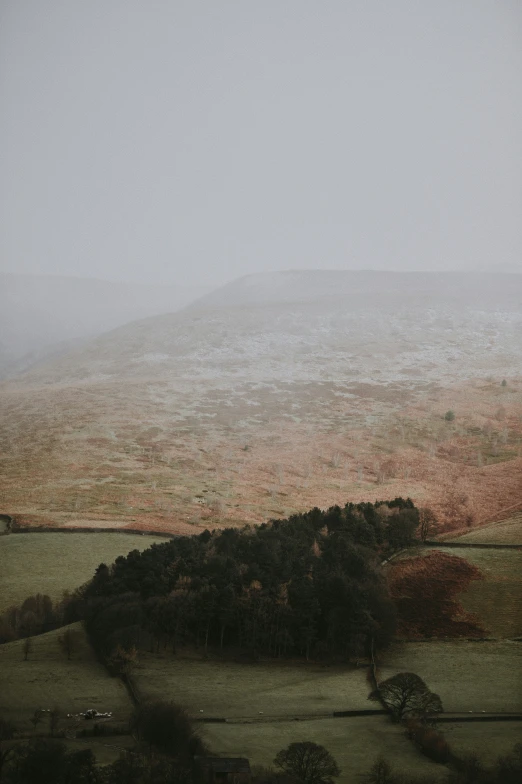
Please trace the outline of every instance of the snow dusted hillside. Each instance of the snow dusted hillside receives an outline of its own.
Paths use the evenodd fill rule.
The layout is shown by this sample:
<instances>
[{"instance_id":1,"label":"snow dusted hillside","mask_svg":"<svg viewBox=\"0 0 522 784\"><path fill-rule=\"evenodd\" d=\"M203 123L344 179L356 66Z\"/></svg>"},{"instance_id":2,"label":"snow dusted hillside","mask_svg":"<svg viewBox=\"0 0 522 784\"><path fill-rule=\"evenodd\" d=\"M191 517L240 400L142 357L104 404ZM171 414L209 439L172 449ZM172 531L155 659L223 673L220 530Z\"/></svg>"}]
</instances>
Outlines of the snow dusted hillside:
<instances>
[{"instance_id":1,"label":"snow dusted hillside","mask_svg":"<svg viewBox=\"0 0 522 784\"><path fill-rule=\"evenodd\" d=\"M9 512L62 524L131 525L186 532L195 527L257 522L315 506L404 495L434 507L451 526L471 518L479 520L522 498L520 479L522 420L521 346L522 342L521 277L308 272L253 276L240 280L176 313L136 321L111 331L55 360L0 385L3 419L0 423L0 493ZM455 422L446 422L444 414L450 408L456 412Z\"/></svg>"},{"instance_id":2,"label":"snow dusted hillside","mask_svg":"<svg viewBox=\"0 0 522 784\"><path fill-rule=\"evenodd\" d=\"M31 383L72 383L123 378L159 379L173 383L203 381L228 386L237 382L359 382L456 379L491 373L507 376L520 371L522 335L522 277L517 275L319 272L309 271L265 274L243 278L195 302L183 311L131 323L104 335L80 349L29 374Z\"/></svg>"}]
</instances>

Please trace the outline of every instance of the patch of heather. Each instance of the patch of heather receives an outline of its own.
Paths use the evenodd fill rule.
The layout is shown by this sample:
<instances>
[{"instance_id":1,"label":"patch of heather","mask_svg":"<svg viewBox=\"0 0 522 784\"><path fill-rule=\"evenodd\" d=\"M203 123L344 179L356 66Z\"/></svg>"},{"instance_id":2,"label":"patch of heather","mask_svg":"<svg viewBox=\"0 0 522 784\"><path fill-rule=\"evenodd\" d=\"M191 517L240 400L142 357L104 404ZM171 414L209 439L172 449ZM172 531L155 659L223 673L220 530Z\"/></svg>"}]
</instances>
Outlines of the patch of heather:
<instances>
[{"instance_id":1,"label":"patch of heather","mask_svg":"<svg viewBox=\"0 0 522 784\"><path fill-rule=\"evenodd\" d=\"M397 636L412 639L420 639L428 637L482 637L487 633L475 615L465 612L457 598L468 586L472 580L483 579L479 569L462 558L435 551L425 555L402 559L393 563L388 571L388 578L391 595L396 605L398 616Z\"/></svg>"}]
</instances>

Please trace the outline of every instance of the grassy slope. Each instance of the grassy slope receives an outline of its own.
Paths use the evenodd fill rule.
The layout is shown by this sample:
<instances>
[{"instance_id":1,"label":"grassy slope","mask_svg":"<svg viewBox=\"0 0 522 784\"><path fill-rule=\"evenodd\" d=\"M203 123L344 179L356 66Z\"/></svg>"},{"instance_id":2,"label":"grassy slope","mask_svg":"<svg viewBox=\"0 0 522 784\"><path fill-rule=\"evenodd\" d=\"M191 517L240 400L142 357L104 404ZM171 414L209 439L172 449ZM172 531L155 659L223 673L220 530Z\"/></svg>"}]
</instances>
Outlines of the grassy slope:
<instances>
[{"instance_id":1,"label":"grassy slope","mask_svg":"<svg viewBox=\"0 0 522 784\"><path fill-rule=\"evenodd\" d=\"M0 612L37 592L50 595L53 600L60 598L64 590L73 590L91 578L97 566L102 562L110 564L120 555L124 555L134 549L144 550L155 542L166 541L157 537L98 532L94 534L81 533L67 534L54 533L16 534L0 537L0 559L2 566L0 573Z\"/></svg>"},{"instance_id":2,"label":"grassy slope","mask_svg":"<svg viewBox=\"0 0 522 784\"><path fill-rule=\"evenodd\" d=\"M481 527L458 536L450 537L448 541L467 543L518 544L522 545L522 512L508 519Z\"/></svg>"},{"instance_id":3,"label":"grassy slope","mask_svg":"<svg viewBox=\"0 0 522 784\"><path fill-rule=\"evenodd\" d=\"M516 743L519 743L522 736L522 722L489 722L487 723L465 723L445 724L441 726L444 735L454 751L458 755L478 754L486 765L493 764L498 756L507 754L511 752Z\"/></svg>"},{"instance_id":4,"label":"grassy slope","mask_svg":"<svg viewBox=\"0 0 522 784\"><path fill-rule=\"evenodd\" d=\"M449 712L517 712L522 711L522 644L514 642L485 642L449 641L445 642L419 642L397 643L382 657L383 665L380 669L380 676L383 680L399 672L409 671L417 674L424 679L432 691L440 695L445 710Z\"/></svg>"},{"instance_id":5,"label":"grassy slope","mask_svg":"<svg viewBox=\"0 0 522 784\"><path fill-rule=\"evenodd\" d=\"M248 757L252 765L272 766L274 758L278 751L293 742L310 740L325 746L333 755L341 769L340 784L347 784L359 780L359 775L367 773L376 759L382 754L397 771L413 774L429 775L431 781L445 781L447 773L446 769L422 757L406 737L402 728L383 717L358 718L281 722L266 724L205 725L202 735L216 753Z\"/></svg>"},{"instance_id":6,"label":"grassy slope","mask_svg":"<svg viewBox=\"0 0 522 784\"><path fill-rule=\"evenodd\" d=\"M522 636L522 549L505 550L501 549L447 548L441 547L439 551L448 556L461 558L479 569L483 578L472 580L469 586L456 597L465 611L475 614L481 626L486 630L487 636L499 639L516 639ZM399 564L404 560L412 557L428 555L438 552L438 548L421 549L417 551L409 551L394 563ZM392 571L394 567L393 561L391 567Z\"/></svg>"},{"instance_id":7,"label":"grassy slope","mask_svg":"<svg viewBox=\"0 0 522 784\"><path fill-rule=\"evenodd\" d=\"M406 738L401 728L394 725L385 717L360 717L348 719L294 719L300 716L320 715L336 710L378 708L368 700L369 687L366 682L364 669L356 670L335 666L326 667L296 662L269 662L247 664L144 654L135 679L142 696L170 698L186 706L193 715L240 719L238 723L201 725L201 734L214 753L248 757L252 765L271 766L277 752L292 742L310 740L325 746L334 756L342 770L341 784L354 781L356 776L367 772L377 757L383 753L398 770L429 775L444 780L445 770L423 758ZM292 716L291 720L281 720L286 716Z\"/></svg>"},{"instance_id":8,"label":"grassy slope","mask_svg":"<svg viewBox=\"0 0 522 784\"><path fill-rule=\"evenodd\" d=\"M76 713L92 707L102 711L113 711L115 721L124 722L128 720L132 706L125 688L118 679L109 677L105 669L96 658L80 624L74 624L70 627L78 633L78 643L72 658L69 662L58 645L58 637L64 630L57 630L33 638L33 650L25 662L23 654L23 639L0 646L0 708L3 716L15 722L22 730L31 731L32 727L29 720L37 708L51 709L57 705L64 713ZM39 727L47 729L46 722Z\"/></svg>"},{"instance_id":9,"label":"grassy slope","mask_svg":"<svg viewBox=\"0 0 522 784\"><path fill-rule=\"evenodd\" d=\"M460 598L464 610L476 613L492 636L500 638L513 638L522 636L522 550L480 550L464 549L451 549L452 554L465 558L480 569L484 576L483 580L474 580Z\"/></svg>"},{"instance_id":10,"label":"grassy slope","mask_svg":"<svg viewBox=\"0 0 522 784\"><path fill-rule=\"evenodd\" d=\"M356 670L335 666L327 667L303 663L266 662L253 664L183 658L142 654L141 667L136 671L135 681L142 696L171 699L183 705L195 715L220 717L258 717L261 710L264 716L312 715L341 710L376 708L367 699L369 691L364 669Z\"/></svg>"}]
</instances>

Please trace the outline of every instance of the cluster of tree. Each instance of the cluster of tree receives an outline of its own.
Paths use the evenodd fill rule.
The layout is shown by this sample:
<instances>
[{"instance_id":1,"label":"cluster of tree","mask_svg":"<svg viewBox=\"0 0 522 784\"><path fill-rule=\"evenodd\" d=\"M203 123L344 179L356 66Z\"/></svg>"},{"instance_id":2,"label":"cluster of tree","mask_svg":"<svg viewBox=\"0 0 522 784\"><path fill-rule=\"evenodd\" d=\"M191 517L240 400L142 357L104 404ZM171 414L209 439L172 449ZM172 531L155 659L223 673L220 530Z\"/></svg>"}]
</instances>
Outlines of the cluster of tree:
<instances>
[{"instance_id":1,"label":"cluster of tree","mask_svg":"<svg viewBox=\"0 0 522 784\"><path fill-rule=\"evenodd\" d=\"M411 501L398 498L394 501L330 507L326 512L316 509L262 525L203 533L198 536L182 537L118 558L111 567L101 564L92 580L75 594L66 611L66 621L84 619L92 641L99 653L108 659L118 649L127 651L144 645L172 647L189 644L220 647L231 646L272 656L293 655L361 655L371 637L381 647L387 644L394 632L394 607L379 565L384 556L411 543L419 524L419 513Z\"/></svg>"},{"instance_id":2,"label":"cluster of tree","mask_svg":"<svg viewBox=\"0 0 522 784\"><path fill-rule=\"evenodd\" d=\"M78 631L67 627L62 634L58 636L57 641L59 647L68 660L71 660L73 654L78 648L79 635ZM25 637L23 641L22 650L24 660L28 660L29 656L34 650L32 637Z\"/></svg>"},{"instance_id":3,"label":"cluster of tree","mask_svg":"<svg viewBox=\"0 0 522 784\"><path fill-rule=\"evenodd\" d=\"M4 784L106 784L203 784L203 773L199 760L206 750L186 713L173 703L158 702L146 705L137 709L132 720L132 728L136 743L135 750L124 754L114 764L101 767L96 764L95 757L90 749L70 753L61 741L37 738L27 742L9 743L15 735L15 728L8 722L0 719L0 781Z\"/></svg>"},{"instance_id":4,"label":"cluster of tree","mask_svg":"<svg viewBox=\"0 0 522 784\"><path fill-rule=\"evenodd\" d=\"M23 638L27 638L53 630L63 625L65 609L69 600L67 595L58 603L54 604L49 596L38 593L25 599L21 606L14 605L5 610L0 616L0 644Z\"/></svg>"},{"instance_id":5,"label":"cluster of tree","mask_svg":"<svg viewBox=\"0 0 522 784\"><path fill-rule=\"evenodd\" d=\"M19 743L13 746L0 774L2 784L74 784L204 784L204 778L198 764L192 759L188 762L162 754L148 754L141 751L124 753L115 763L101 767L97 763L91 748L77 751L68 751L64 743L56 740L35 739L25 743Z\"/></svg>"}]
</instances>

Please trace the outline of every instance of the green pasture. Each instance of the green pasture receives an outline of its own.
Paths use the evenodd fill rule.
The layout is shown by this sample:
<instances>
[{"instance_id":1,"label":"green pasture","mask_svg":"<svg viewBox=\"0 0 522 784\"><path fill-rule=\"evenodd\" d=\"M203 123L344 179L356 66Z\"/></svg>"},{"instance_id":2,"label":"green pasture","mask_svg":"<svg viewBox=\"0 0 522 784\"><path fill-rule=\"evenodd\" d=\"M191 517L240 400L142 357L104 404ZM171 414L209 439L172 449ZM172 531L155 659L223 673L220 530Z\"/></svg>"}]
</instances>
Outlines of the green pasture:
<instances>
[{"instance_id":1,"label":"green pasture","mask_svg":"<svg viewBox=\"0 0 522 784\"><path fill-rule=\"evenodd\" d=\"M488 544L520 544L522 547L522 513L519 513L504 521L473 529L459 536L451 537L448 541L467 543Z\"/></svg>"},{"instance_id":2,"label":"green pasture","mask_svg":"<svg viewBox=\"0 0 522 784\"><path fill-rule=\"evenodd\" d=\"M229 661L193 659L170 655L159 656L143 652L140 667L135 671L134 679L141 697L170 699L184 706L195 716L236 718L298 716L314 716L344 710L371 709L377 707L367 699L370 689L366 679L366 668L357 669L349 666L326 666L301 662L272 661L253 663L238 663Z\"/></svg>"},{"instance_id":3,"label":"green pasture","mask_svg":"<svg viewBox=\"0 0 522 784\"><path fill-rule=\"evenodd\" d=\"M312 741L324 746L334 757L341 770L340 784L349 784L363 780L362 776L367 773L378 757L384 756L395 769L403 773L430 776L430 781L446 781L447 769L432 762L418 752L406 736L402 727L392 723L386 716L326 719L264 723L224 724L204 725L201 735L216 754L247 757L252 765L272 766L276 753L293 742Z\"/></svg>"},{"instance_id":4,"label":"green pasture","mask_svg":"<svg viewBox=\"0 0 522 784\"><path fill-rule=\"evenodd\" d=\"M443 553L462 558L477 567L483 575L482 579L473 580L465 591L460 594L459 600L465 610L475 614L486 631L486 636L501 639L512 639L522 636L522 550L511 549L463 548L440 548ZM434 550L424 550L423 554L429 552Z\"/></svg>"},{"instance_id":5,"label":"green pasture","mask_svg":"<svg viewBox=\"0 0 522 784\"><path fill-rule=\"evenodd\" d=\"M58 639L65 629L59 629L32 638L32 650L25 661L23 649L24 639L0 645L0 708L2 716L16 723L20 730L32 732L31 718L37 709L52 709L57 706L64 714L82 712L92 707L102 712L113 712L114 722L127 722L133 707L125 687L119 679L110 677L105 667L97 660L80 623L70 626L75 634L75 645L70 662L60 647ZM38 725L37 732L48 733L47 720Z\"/></svg>"},{"instance_id":6,"label":"green pasture","mask_svg":"<svg viewBox=\"0 0 522 784\"><path fill-rule=\"evenodd\" d=\"M522 721L502 721L494 722L490 721L482 723L455 723L441 724L440 728L455 754L461 756L476 754L486 766L494 764L498 756L510 754L515 744L520 743L522 738Z\"/></svg>"},{"instance_id":7,"label":"green pasture","mask_svg":"<svg viewBox=\"0 0 522 784\"><path fill-rule=\"evenodd\" d=\"M423 678L431 690L440 695L445 712L522 712L522 643L506 641L492 642L449 641L395 643L390 649L381 655L382 665L379 669L381 681L397 673L406 671L413 672Z\"/></svg>"},{"instance_id":8,"label":"green pasture","mask_svg":"<svg viewBox=\"0 0 522 784\"><path fill-rule=\"evenodd\" d=\"M11 534L0 537L0 613L11 605L21 603L25 598L36 593L47 594L54 600L60 599L64 591L71 591L89 580L100 563L110 564L120 555L126 555L133 549L144 550L156 542L165 542L166 538L100 531L93 533L58 533L50 532Z\"/></svg>"}]
</instances>

